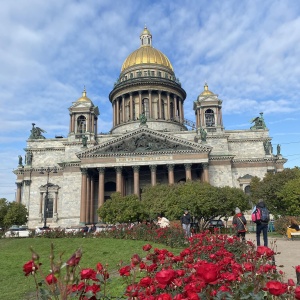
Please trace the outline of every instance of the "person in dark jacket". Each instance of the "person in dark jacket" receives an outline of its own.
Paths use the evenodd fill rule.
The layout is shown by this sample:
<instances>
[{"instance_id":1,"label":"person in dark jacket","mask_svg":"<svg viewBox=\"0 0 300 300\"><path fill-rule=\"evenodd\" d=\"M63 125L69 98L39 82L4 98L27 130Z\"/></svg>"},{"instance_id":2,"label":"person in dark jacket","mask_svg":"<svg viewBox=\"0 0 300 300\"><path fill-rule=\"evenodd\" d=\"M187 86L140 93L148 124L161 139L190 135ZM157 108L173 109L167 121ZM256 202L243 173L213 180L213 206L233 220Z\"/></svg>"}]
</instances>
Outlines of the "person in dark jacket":
<instances>
[{"instance_id":1,"label":"person in dark jacket","mask_svg":"<svg viewBox=\"0 0 300 300\"><path fill-rule=\"evenodd\" d=\"M232 223L234 227L236 230L236 235L244 241L245 241L246 227L247 222L245 217L239 208L237 207L235 210L235 214L233 218L233 222Z\"/></svg>"},{"instance_id":2,"label":"person in dark jacket","mask_svg":"<svg viewBox=\"0 0 300 300\"><path fill-rule=\"evenodd\" d=\"M268 247L268 222L264 222L260 221L261 222L256 223L256 234L257 246L260 246L260 235L262 231L263 233L264 246ZM266 207L265 203L261 198L256 206L256 208L261 209L265 207Z\"/></svg>"},{"instance_id":3,"label":"person in dark jacket","mask_svg":"<svg viewBox=\"0 0 300 300\"><path fill-rule=\"evenodd\" d=\"M191 217L187 209L186 211L185 209L184 213L180 219L182 226L183 230L185 231L185 235L188 237L190 237L190 229L191 221Z\"/></svg>"}]
</instances>

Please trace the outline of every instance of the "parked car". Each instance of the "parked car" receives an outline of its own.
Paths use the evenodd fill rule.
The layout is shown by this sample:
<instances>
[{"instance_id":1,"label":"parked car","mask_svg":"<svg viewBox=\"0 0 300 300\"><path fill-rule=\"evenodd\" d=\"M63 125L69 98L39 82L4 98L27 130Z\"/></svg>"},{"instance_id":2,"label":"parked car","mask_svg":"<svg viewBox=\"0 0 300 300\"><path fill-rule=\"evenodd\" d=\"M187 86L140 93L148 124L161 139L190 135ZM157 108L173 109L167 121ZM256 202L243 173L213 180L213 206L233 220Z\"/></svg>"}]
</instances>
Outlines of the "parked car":
<instances>
[{"instance_id":1,"label":"parked car","mask_svg":"<svg viewBox=\"0 0 300 300\"><path fill-rule=\"evenodd\" d=\"M214 220L210 220L208 224L208 228L224 228L225 226L223 221L219 219L218 220L216 219L212 219Z\"/></svg>"},{"instance_id":2,"label":"parked car","mask_svg":"<svg viewBox=\"0 0 300 300\"><path fill-rule=\"evenodd\" d=\"M41 235L46 231L52 230L49 228L51 227L45 226L47 227L36 227L35 231L35 235L39 236Z\"/></svg>"},{"instance_id":3,"label":"parked car","mask_svg":"<svg viewBox=\"0 0 300 300\"><path fill-rule=\"evenodd\" d=\"M31 235L31 231L29 230L27 226L18 226L14 225L7 230L4 235L6 238L13 237L29 237Z\"/></svg>"}]
</instances>

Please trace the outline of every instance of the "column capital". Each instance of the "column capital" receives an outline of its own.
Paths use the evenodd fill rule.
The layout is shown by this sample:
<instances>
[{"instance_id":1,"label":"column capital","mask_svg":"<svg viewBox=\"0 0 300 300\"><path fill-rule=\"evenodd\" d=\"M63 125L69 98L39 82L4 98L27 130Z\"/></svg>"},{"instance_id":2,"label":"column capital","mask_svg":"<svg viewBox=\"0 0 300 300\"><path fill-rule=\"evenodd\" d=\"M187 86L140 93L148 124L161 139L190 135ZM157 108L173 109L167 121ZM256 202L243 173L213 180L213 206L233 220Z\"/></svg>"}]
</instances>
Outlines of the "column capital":
<instances>
[{"instance_id":1,"label":"column capital","mask_svg":"<svg viewBox=\"0 0 300 300\"><path fill-rule=\"evenodd\" d=\"M29 186L30 185L32 181L28 179L29 180L24 180L26 186Z\"/></svg>"},{"instance_id":2,"label":"column capital","mask_svg":"<svg viewBox=\"0 0 300 300\"><path fill-rule=\"evenodd\" d=\"M138 165L134 165L136 166L132 166L132 167L134 171L134 172L138 172L140 168L140 166Z\"/></svg>"},{"instance_id":3,"label":"column capital","mask_svg":"<svg viewBox=\"0 0 300 300\"><path fill-rule=\"evenodd\" d=\"M174 164L167 164L168 171L173 171L175 166Z\"/></svg>"},{"instance_id":4,"label":"column capital","mask_svg":"<svg viewBox=\"0 0 300 300\"><path fill-rule=\"evenodd\" d=\"M97 169L99 173L104 174L105 172L105 167L98 167Z\"/></svg>"},{"instance_id":5,"label":"column capital","mask_svg":"<svg viewBox=\"0 0 300 300\"><path fill-rule=\"evenodd\" d=\"M22 186L22 182L16 182L17 188L21 188Z\"/></svg>"},{"instance_id":6,"label":"column capital","mask_svg":"<svg viewBox=\"0 0 300 300\"><path fill-rule=\"evenodd\" d=\"M209 167L209 163L202 163L202 168L207 170Z\"/></svg>"},{"instance_id":7,"label":"column capital","mask_svg":"<svg viewBox=\"0 0 300 300\"><path fill-rule=\"evenodd\" d=\"M191 163L186 163L184 164L185 170L190 170L192 165Z\"/></svg>"},{"instance_id":8,"label":"column capital","mask_svg":"<svg viewBox=\"0 0 300 300\"><path fill-rule=\"evenodd\" d=\"M122 166L118 166L116 167L115 168L115 169L117 173L121 173L123 168Z\"/></svg>"},{"instance_id":9,"label":"column capital","mask_svg":"<svg viewBox=\"0 0 300 300\"><path fill-rule=\"evenodd\" d=\"M88 169L86 168L80 168L82 175L87 175L88 173Z\"/></svg>"},{"instance_id":10,"label":"column capital","mask_svg":"<svg viewBox=\"0 0 300 300\"><path fill-rule=\"evenodd\" d=\"M152 92L152 90L148 90L148 93L151 94Z\"/></svg>"},{"instance_id":11,"label":"column capital","mask_svg":"<svg viewBox=\"0 0 300 300\"><path fill-rule=\"evenodd\" d=\"M153 172L155 172L157 168L157 165L149 165L150 170Z\"/></svg>"}]
</instances>

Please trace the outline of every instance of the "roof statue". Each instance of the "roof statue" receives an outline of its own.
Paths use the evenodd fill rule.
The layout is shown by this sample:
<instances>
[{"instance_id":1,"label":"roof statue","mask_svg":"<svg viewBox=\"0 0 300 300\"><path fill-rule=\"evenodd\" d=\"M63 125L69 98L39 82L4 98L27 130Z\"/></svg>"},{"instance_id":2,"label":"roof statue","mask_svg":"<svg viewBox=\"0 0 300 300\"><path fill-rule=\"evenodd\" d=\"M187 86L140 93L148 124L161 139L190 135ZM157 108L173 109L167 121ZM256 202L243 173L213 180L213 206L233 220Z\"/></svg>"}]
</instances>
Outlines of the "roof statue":
<instances>
[{"instance_id":1,"label":"roof statue","mask_svg":"<svg viewBox=\"0 0 300 300\"><path fill-rule=\"evenodd\" d=\"M32 123L32 128L30 132L31 132L30 137L29 135L29 139L45 139L45 138L42 134L42 133L46 133L47 132L42 129L38 127L35 127L35 123Z\"/></svg>"},{"instance_id":2,"label":"roof statue","mask_svg":"<svg viewBox=\"0 0 300 300\"><path fill-rule=\"evenodd\" d=\"M18 155L18 166L21 167L23 166L22 161L22 156L20 155Z\"/></svg>"},{"instance_id":3,"label":"roof statue","mask_svg":"<svg viewBox=\"0 0 300 300\"><path fill-rule=\"evenodd\" d=\"M140 120L140 125L145 125L147 121L147 118L144 112L142 114L141 113L139 118Z\"/></svg>"},{"instance_id":4,"label":"roof statue","mask_svg":"<svg viewBox=\"0 0 300 300\"><path fill-rule=\"evenodd\" d=\"M88 137L83 134L82 137L82 145L83 147L87 147L87 143Z\"/></svg>"},{"instance_id":5,"label":"roof statue","mask_svg":"<svg viewBox=\"0 0 300 300\"><path fill-rule=\"evenodd\" d=\"M253 118L250 122L250 123L254 123L254 125L249 128L252 130L261 129L265 129L267 128L265 123L264 120L263 116L263 112L261 112L260 115L260 117Z\"/></svg>"}]
</instances>

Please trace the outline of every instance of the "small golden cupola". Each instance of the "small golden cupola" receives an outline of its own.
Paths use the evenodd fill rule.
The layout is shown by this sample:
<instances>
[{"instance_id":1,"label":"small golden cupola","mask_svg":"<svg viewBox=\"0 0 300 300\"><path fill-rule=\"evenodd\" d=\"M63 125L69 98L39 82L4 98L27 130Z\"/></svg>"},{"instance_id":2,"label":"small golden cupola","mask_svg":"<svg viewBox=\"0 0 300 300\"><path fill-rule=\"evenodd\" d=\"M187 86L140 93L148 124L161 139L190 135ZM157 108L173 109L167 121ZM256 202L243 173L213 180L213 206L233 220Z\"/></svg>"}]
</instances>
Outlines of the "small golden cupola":
<instances>
[{"instance_id":1,"label":"small golden cupola","mask_svg":"<svg viewBox=\"0 0 300 300\"><path fill-rule=\"evenodd\" d=\"M207 131L212 132L216 131L220 132L224 130L222 118L222 100L218 99L218 95L209 90L207 83L205 81L203 92L198 96L196 101L194 101L193 109L195 110L196 120L196 128L203 128Z\"/></svg>"},{"instance_id":2,"label":"small golden cupola","mask_svg":"<svg viewBox=\"0 0 300 300\"><path fill-rule=\"evenodd\" d=\"M90 98L87 97L86 87L85 86L81 97L76 100L69 109L70 115L70 119L69 136L73 136L75 140L76 139L81 140L83 136L87 137L89 141L94 141L96 137L97 133L97 124L99 113L98 107L94 105Z\"/></svg>"}]
</instances>

